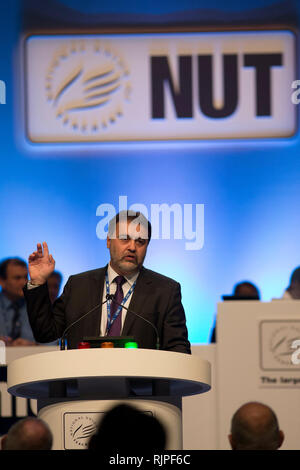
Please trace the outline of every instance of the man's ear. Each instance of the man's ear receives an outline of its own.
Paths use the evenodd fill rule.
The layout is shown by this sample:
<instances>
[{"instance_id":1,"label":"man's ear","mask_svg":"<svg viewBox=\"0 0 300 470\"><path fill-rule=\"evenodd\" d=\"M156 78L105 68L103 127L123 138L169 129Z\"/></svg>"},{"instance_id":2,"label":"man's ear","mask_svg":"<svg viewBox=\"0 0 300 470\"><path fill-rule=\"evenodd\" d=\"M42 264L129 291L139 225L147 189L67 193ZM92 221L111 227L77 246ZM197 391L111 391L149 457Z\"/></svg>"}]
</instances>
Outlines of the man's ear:
<instances>
[{"instance_id":1,"label":"man's ear","mask_svg":"<svg viewBox=\"0 0 300 470\"><path fill-rule=\"evenodd\" d=\"M108 250L110 247L110 243L111 241L109 237L107 235L107 246Z\"/></svg>"},{"instance_id":2,"label":"man's ear","mask_svg":"<svg viewBox=\"0 0 300 470\"><path fill-rule=\"evenodd\" d=\"M6 437L8 436L4 435L1 440L1 443L0 450L4 450L4 447L6 439Z\"/></svg>"},{"instance_id":3,"label":"man's ear","mask_svg":"<svg viewBox=\"0 0 300 470\"><path fill-rule=\"evenodd\" d=\"M233 451L234 449L234 445L232 437L232 434L229 434L228 437L229 443L230 441L230 445L232 449Z\"/></svg>"},{"instance_id":4,"label":"man's ear","mask_svg":"<svg viewBox=\"0 0 300 470\"><path fill-rule=\"evenodd\" d=\"M278 448L280 448L283 442L285 437L283 431L280 430L279 433L279 443Z\"/></svg>"}]
</instances>

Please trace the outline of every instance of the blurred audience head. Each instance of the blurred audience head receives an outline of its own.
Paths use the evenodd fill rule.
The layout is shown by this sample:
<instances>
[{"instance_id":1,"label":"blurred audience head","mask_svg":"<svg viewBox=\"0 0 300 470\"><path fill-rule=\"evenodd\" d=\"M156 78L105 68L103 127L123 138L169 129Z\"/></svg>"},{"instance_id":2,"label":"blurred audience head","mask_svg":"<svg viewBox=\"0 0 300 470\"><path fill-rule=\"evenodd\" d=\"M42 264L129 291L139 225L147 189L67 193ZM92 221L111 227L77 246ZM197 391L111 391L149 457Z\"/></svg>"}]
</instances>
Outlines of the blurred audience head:
<instances>
[{"instance_id":1,"label":"blurred audience head","mask_svg":"<svg viewBox=\"0 0 300 470\"><path fill-rule=\"evenodd\" d=\"M27 265L25 261L21 259L16 257L17 258L7 258L1 261L0 266L0 284L2 288L2 292L6 295L6 297L13 301L17 301L24 296L23 292L23 288L27 281L28 277L28 270Z\"/></svg>"},{"instance_id":2,"label":"blurred audience head","mask_svg":"<svg viewBox=\"0 0 300 470\"><path fill-rule=\"evenodd\" d=\"M243 298L252 298L258 300L260 300L260 296L258 288L252 283L247 281L245 281L239 283L234 286L233 295L242 299Z\"/></svg>"},{"instance_id":3,"label":"blurred audience head","mask_svg":"<svg viewBox=\"0 0 300 470\"><path fill-rule=\"evenodd\" d=\"M46 423L38 418L29 417L19 421L11 426L6 436L3 437L2 444L2 450L51 450L53 439L51 431Z\"/></svg>"},{"instance_id":4,"label":"blurred audience head","mask_svg":"<svg viewBox=\"0 0 300 470\"><path fill-rule=\"evenodd\" d=\"M59 294L60 289L62 281L62 275L61 273L57 271L53 271L47 281L48 287L49 296L52 304L53 303L54 303Z\"/></svg>"},{"instance_id":5,"label":"blurred audience head","mask_svg":"<svg viewBox=\"0 0 300 470\"><path fill-rule=\"evenodd\" d=\"M296 299L300 299L300 267L299 265L292 273L290 279L290 283L287 289L286 289L289 293L292 298Z\"/></svg>"},{"instance_id":6,"label":"blurred audience head","mask_svg":"<svg viewBox=\"0 0 300 470\"><path fill-rule=\"evenodd\" d=\"M89 443L89 450L97 450L109 454L115 451L130 452L151 452L155 450L162 451L165 449L166 441L166 434L164 429L158 419L146 412L137 409L131 406L124 404L120 404L108 411L100 422L97 432L93 435Z\"/></svg>"},{"instance_id":7,"label":"blurred audience head","mask_svg":"<svg viewBox=\"0 0 300 470\"><path fill-rule=\"evenodd\" d=\"M240 407L235 413L232 418L231 425L231 433L228 437L233 450L276 450L282 445L284 438L284 434L279 428L277 417L272 409L268 406L258 402L249 402Z\"/></svg>"}]
</instances>

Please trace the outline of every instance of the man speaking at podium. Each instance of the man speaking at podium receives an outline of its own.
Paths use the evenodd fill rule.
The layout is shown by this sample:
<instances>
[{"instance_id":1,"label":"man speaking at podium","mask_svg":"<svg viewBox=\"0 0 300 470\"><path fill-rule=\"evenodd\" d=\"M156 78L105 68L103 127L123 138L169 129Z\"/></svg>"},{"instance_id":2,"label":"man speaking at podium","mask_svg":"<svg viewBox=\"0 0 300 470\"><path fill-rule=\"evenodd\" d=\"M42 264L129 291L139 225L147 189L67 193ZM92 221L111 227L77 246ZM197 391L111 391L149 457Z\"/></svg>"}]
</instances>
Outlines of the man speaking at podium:
<instances>
[{"instance_id":1,"label":"man speaking at podium","mask_svg":"<svg viewBox=\"0 0 300 470\"><path fill-rule=\"evenodd\" d=\"M181 300L180 284L173 280L143 267L143 263L151 237L151 224L140 212L122 211L110 221L107 239L107 247L110 253L110 263L105 267L70 276L61 295L52 305L48 295L47 280L55 268L55 262L48 250L47 242L37 243L37 250L30 255L28 264L30 279L24 291L30 323L36 340L41 343L54 341L62 336L68 327L67 340L68 348L75 349L84 337L109 336L132 336L140 348L155 349L159 337L159 349L190 354L190 344L188 340L185 315ZM111 302L106 298L114 298Z\"/></svg>"}]
</instances>

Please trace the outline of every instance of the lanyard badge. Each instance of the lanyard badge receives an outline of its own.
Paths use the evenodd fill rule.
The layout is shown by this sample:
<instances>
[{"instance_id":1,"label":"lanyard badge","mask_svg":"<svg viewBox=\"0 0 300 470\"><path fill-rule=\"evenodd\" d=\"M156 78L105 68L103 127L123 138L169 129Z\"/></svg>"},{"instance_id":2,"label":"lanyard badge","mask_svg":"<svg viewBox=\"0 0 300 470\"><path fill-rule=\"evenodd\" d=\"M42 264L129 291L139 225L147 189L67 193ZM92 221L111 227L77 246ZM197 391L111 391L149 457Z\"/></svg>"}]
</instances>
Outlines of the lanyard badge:
<instances>
[{"instance_id":1,"label":"lanyard badge","mask_svg":"<svg viewBox=\"0 0 300 470\"><path fill-rule=\"evenodd\" d=\"M125 304L132 293L135 287L136 283L136 280L129 290L126 295L123 299L120 306L119 305L115 313L111 319L111 303L107 301L107 330L108 332L112 324L121 312L123 304L124 306ZM108 277L108 273L106 272L105 282L106 284L106 295L110 294L109 282Z\"/></svg>"}]
</instances>

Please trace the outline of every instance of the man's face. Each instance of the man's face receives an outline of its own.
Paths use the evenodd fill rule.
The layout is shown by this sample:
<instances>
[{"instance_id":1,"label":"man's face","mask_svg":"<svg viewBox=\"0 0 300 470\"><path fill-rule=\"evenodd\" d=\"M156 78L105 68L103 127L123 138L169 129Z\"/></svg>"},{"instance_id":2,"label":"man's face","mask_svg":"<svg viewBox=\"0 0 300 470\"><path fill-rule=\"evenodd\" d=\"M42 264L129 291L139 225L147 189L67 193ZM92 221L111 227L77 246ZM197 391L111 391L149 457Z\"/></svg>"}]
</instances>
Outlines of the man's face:
<instances>
[{"instance_id":1,"label":"man's face","mask_svg":"<svg viewBox=\"0 0 300 470\"><path fill-rule=\"evenodd\" d=\"M115 238L107 238L107 246L110 250L111 266L119 275L128 275L136 273L142 267L144 259L145 258L148 244L147 231L144 227L129 220L127 221L121 221L116 224L116 231Z\"/></svg>"},{"instance_id":2,"label":"man's face","mask_svg":"<svg viewBox=\"0 0 300 470\"><path fill-rule=\"evenodd\" d=\"M23 297L24 295L22 290L27 281L28 277L28 273L26 268L22 266L13 264L14 263L9 263L7 266L6 278L4 279L0 278L0 284L4 292L9 299L13 300L17 300Z\"/></svg>"}]
</instances>

